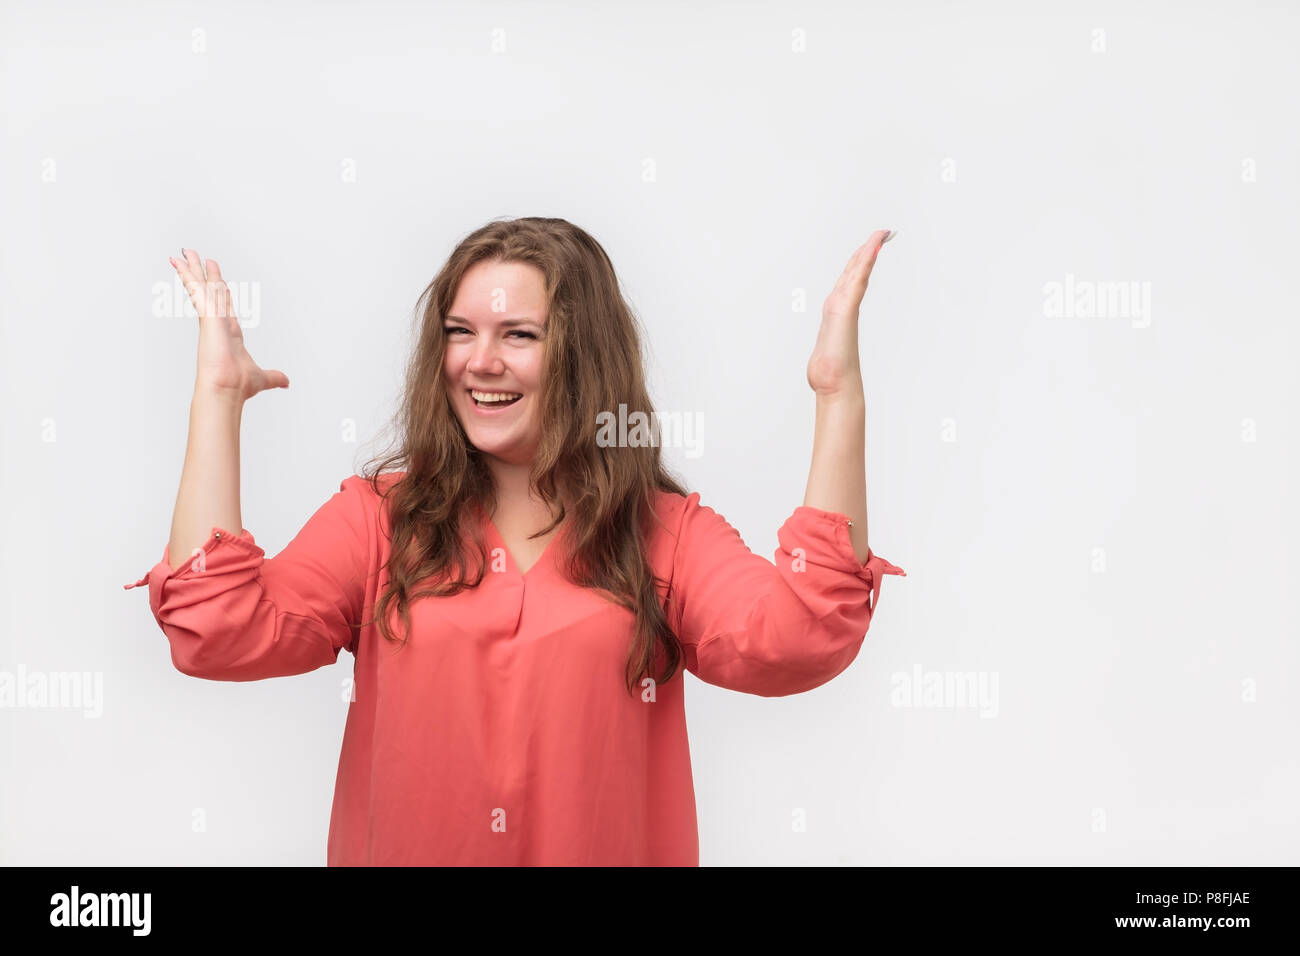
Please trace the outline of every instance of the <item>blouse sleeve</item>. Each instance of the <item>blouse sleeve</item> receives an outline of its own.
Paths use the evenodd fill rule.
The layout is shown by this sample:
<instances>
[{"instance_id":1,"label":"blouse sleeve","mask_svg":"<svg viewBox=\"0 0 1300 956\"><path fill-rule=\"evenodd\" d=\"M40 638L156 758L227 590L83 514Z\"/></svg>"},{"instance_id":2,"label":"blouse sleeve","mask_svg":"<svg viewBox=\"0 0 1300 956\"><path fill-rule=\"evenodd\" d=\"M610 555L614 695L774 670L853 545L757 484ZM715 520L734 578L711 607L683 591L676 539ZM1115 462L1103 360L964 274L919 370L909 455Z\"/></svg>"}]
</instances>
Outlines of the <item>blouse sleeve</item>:
<instances>
[{"instance_id":1,"label":"blouse sleeve","mask_svg":"<svg viewBox=\"0 0 1300 956\"><path fill-rule=\"evenodd\" d=\"M683 645L687 669L703 681L729 689L764 696L784 696L817 688L845 670L858 654L878 602L883 575L907 573L873 553L859 565L848 534L849 520L845 515L800 505L779 529L774 564L750 551L734 528L693 493L687 498L673 562L669 620Z\"/></svg>"},{"instance_id":2,"label":"blouse sleeve","mask_svg":"<svg viewBox=\"0 0 1300 956\"><path fill-rule=\"evenodd\" d=\"M161 561L127 589L147 584L152 612L170 644L174 667L187 675L215 680L246 681L304 673L334 662L344 647L355 653L373 544L364 479L353 475L342 482L339 491L319 508L278 556L268 559L246 529L237 534L216 526L194 557L172 570L166 546Z\"/></svg>"}]
</instances>

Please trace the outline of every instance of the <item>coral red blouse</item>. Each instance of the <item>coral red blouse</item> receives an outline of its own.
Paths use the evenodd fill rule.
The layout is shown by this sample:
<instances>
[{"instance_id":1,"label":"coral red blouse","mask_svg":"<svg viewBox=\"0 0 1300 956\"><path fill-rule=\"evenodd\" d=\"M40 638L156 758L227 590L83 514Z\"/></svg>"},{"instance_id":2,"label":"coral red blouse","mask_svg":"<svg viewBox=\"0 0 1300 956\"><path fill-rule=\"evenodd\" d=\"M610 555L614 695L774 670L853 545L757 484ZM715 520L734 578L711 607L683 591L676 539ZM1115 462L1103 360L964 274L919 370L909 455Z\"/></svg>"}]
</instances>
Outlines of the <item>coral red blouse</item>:
<instances>
[{"instance_id":1,"label":"coral red blouse","mask_svg":"<svg viewBox=\"0 0 1300 956\"><path fill-rule=\"evenodd\" d=\"M268 559L249 533L215 528L194 559L173 571L167 555L132 587L147 584L152 612L169 641L173 663L184 674L215 680L245 681L303 673L335 662L344 647L354 656L355 694L349 708L336 781L327 850L328 865L698 865L697 820L681 676L631 697L622 678L635 622L631 612L562 578L555 556L563 530L526 574L519 571L492 522L484 520L489 566L482 583L455 596L422 598L412 605L410 639L399 651L368 621L387 581L387 516L368 480L351 475L277 556ZM817 688L846 669L858 653L875 609L883 575L906 573L873 553L861 566L852 551L846 515L798 506L779 530L774 564L748 550L738 532L694 494L659 493L657 508L665 526L650 538L650 566L668 585L667 619L683 645L686 669L707 683L759 696L783 696Z\"/></svg>"}]
</instances>

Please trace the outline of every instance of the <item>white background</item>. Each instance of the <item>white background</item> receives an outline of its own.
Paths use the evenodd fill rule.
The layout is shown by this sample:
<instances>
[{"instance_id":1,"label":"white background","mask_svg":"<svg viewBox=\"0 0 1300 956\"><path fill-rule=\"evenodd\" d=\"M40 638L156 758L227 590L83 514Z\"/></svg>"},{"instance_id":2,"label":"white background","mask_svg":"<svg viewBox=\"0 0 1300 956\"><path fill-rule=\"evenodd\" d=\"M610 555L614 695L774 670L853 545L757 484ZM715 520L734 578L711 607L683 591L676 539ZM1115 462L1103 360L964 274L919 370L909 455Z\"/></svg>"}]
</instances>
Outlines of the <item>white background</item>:
<instances>
[{"instance_id":1,"label":"white background","mask_svg":"<svg viewBox=\"0 0 1300 956\"><path fill-rule=\"evenodd\" d=\"M188 245L260 291L260 322L244 331L254 358L291 376L292 388L256 396L243 416L243 520L272 556L376 449L398 396L415 300L461 236L495 216L561 216L604 244L647 331L655 405L704 417L704 455L668 449L669 465L769 559L779 526L804 499L815 405L804 376L823 301L853 249L879 227L900 230L878 261L862 314L871 546L909 574L888 577L863 651L847 672L812 693L767 700L686 680L703 864L1297 864L1296 386L1297 8L1288 4L645 3L2 3L4 139L0 159L3 552L0 669L103 673L103 717L66 709L0 708L0 864L322 864L352 659L299 677L242 684L193 680L174 670L144 588L122 591L163 556L183 457L197 334L193 319L154 314L170 256ZM897 707L895 676L919 670L997 677L996 714L969 707ZM1134 283L1150 291L1149 320L1103 314L1049 317L1045 287L1073 281Z\"/></svg>"}]
</instances>

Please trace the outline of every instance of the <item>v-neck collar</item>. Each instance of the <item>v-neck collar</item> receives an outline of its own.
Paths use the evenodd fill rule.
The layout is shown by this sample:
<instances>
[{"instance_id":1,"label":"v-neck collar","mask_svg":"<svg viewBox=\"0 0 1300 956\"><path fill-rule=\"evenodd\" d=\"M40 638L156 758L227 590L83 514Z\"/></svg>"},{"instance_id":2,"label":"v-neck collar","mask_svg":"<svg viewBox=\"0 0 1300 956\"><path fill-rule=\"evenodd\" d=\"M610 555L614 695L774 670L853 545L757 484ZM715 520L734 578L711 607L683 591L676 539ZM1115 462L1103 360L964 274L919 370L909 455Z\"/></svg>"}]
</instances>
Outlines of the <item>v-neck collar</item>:
<instances>
[{"instance_id":1,"label":"v-neck collar","mask_svg":"<svg viewBox=\"0 0 1300 956\"><path fill-rule=\"evenodd\" d=\"M564 525L560 527L559 531L547 544L536 560L527 571L521 570L519 564L507 546L504 538L497 528L493 519L484 513L484 522L488 531L500 545L513 571L526 579L550 559L553 547L563 536L566 529Z\"/></svg>"}]
</instances>

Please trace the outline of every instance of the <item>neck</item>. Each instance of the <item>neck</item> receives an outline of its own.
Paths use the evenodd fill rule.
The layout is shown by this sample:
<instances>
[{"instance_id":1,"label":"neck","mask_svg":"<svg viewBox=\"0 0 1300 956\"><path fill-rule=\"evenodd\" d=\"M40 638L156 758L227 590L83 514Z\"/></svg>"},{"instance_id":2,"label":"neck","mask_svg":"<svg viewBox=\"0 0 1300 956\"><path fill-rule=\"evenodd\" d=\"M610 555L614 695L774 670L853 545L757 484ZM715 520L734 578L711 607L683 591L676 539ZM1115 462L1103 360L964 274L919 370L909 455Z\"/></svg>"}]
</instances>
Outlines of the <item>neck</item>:
<instances>
[{"instance_id":1,"label":"neck","mask_svg":"<svg viewBox=\"0 0 1300 956\"><path fill-rule=\"evenodd\" d=\"M547 503L537 495L531 493L529 487L530 463L516 464L489 457L488 463L495 479L497 495L496 511L524 512L548 523L557 512L548 508Z\"/></svg>"}]
</instances>

